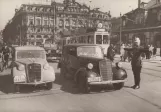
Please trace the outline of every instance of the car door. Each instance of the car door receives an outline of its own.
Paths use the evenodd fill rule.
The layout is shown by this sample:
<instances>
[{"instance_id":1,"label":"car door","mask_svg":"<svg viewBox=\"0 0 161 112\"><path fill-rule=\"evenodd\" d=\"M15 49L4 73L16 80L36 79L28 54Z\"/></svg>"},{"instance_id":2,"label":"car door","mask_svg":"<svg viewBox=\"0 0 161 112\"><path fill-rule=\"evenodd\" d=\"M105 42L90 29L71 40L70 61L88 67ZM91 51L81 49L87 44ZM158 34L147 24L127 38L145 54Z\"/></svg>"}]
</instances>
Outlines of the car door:
<instances>
[{"instance_id":1,"label":"car door","mask_svg":"<svg viewBox=\"0 0 161 112\"><path fill-rule=\"evenodd\" d=\"M77 50L75 46L71 46L73 47L69 47L68 50L68 57L67 55L68 59L67 68L69 73L73 75L74 75L74 74L77 70L79 67L79 63L77 57Z\"/></svg>"}]
</instances>

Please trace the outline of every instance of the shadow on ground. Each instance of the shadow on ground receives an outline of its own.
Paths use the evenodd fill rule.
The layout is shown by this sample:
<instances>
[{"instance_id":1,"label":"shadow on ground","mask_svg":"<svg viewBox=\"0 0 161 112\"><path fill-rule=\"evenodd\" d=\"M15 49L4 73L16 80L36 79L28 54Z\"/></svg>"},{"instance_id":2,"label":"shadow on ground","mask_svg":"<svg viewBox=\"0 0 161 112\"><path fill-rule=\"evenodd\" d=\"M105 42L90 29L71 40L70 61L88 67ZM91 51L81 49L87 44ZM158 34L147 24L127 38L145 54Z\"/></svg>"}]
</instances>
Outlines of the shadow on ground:
<instances>
[{"instance_id":1,"label":"shadow on ground","mask_svg":"<svg viewBox=\"0 0 161 112\"><path fill-rule=\"evenodd\" d=\"M76 85L72 79L65 79L62 75L61 77L60 73L56 73L56 79L54 83L59 85L62 87L60 89L65 92L67 92L73 94L80 94L78 87ZM111 85L106 86L108 85L104 86L95 86L91 87L91 91L90 94L98 93L115 91L114 89L113 91L113 86Z\"/></svg>"}]
</instances>

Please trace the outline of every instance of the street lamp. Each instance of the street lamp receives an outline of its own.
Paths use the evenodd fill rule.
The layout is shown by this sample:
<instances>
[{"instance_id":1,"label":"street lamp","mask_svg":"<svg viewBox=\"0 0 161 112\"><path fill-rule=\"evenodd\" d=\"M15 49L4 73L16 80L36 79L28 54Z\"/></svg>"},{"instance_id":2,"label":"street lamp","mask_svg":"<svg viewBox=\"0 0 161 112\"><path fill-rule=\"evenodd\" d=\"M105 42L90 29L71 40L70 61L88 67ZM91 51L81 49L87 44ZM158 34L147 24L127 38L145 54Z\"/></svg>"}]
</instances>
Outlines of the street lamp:
<instances>
[{"instance_id":1,"label":"street lamp","mask_svg":"<svg viewBox=\"0 0 161 112\"><path fill-rule=\"evenodd\" d=\"M122 39L121 41L122 35L122 14L120 12L120 50L121 48L121 43Z\"/></svg>"}]
</instances>

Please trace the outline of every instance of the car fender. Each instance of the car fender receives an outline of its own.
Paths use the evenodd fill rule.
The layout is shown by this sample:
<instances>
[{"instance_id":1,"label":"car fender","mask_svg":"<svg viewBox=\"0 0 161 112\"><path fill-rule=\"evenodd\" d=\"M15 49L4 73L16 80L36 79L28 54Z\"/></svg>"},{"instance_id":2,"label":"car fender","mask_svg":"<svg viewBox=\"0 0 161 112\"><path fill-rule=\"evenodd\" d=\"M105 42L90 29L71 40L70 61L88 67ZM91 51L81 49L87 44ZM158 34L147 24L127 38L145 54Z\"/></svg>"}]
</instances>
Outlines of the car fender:
<instances>
[{"instance_id":1,"label":"car fender","mask_svg":"<svg viewBox=\"0 0 161 112\"><path fill-rule=\"evenodd\" d=\"M113 78L116 80L121 80L122 78L122 80L127 78L127 73L125 69L124 68L120 68L114 67L113 70Z\"/></svg>"},{"instance_id":2,"label":"car fender","mask_svg":"<svg viewBox=\"0 0 161 112\"><path fill-rule=\"evenodd\" d=\"M82 73L84 73L81 75L86 75L87 71L86 68L81 68L79 69L78 69L74 75L74 81L77 82L79 77L79 74Z\"/></svg>"}]
</instances>

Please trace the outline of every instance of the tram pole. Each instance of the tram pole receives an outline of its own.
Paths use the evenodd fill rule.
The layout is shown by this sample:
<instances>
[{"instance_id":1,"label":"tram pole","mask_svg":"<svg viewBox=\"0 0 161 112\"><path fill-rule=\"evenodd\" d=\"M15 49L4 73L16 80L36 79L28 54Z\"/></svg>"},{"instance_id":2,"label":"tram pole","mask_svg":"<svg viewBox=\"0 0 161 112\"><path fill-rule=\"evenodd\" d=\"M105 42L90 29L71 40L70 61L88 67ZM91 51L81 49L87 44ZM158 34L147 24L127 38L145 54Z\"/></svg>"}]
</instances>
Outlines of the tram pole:
<instances>
[{"instance_id":1,"label":"tram pole","mask_svg":"<svg viewBox=\"0 0 161 112\"><path fill-rule=\"evenodd\" d=\"M122 14L120 12L120 50L121 48L121 43L122 39L121 41L122 35Z\"/></svg>"}]
</instances>

